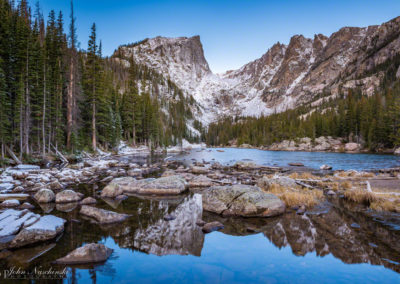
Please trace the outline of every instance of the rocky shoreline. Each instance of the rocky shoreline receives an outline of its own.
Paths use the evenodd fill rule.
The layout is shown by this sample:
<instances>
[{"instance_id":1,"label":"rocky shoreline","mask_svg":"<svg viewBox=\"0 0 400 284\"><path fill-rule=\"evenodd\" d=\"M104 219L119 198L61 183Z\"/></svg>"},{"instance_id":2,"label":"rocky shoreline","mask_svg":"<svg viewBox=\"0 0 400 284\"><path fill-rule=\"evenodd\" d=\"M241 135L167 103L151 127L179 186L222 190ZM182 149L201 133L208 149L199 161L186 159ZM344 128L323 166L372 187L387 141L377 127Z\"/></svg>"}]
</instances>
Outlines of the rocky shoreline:
<instances>
[{"instance_id":1,"label":"rocky shoreline","mask_svg":"<svg viewBox=\"0 0 400 284\"><path fill-rule=\"evenodd\" d=\"M255 149L269 151L290 151L297 152L295 151L304 152L325 152L348 153L372 153L371 151L367 148L363 147L363 143L350 142L346 142L341 138L334 138L330 136L325 137L321 136L313 140L308 137L301 138L294 140L284 140L280 142L272 144L268 146L259 146L259 147L246 144L237 145L237 141L230 141L229 145L223 147L234 148ZM373 153L390 154L400 155L400 147L392 149L382 148L376 149Z\"/></svg>"},{"instance_id":2,"label":"rocky shoreline","mask_svg":"<svg viewBox=\"0 0 400 284\"><path fill-rule=\"evenodd\" d=\"M161 199L184 195L188 193L196 195L196 202L201 202L202 211L212 213L225 218L266 218L293 212L302 215L329 200L336 199L356 204L364 212L400 213L400 168L383 170L378 173L350 171L315 171L304 169L273 167L258 165L250 161L241 161L231 166L225 166L213 161L194 161L191 165L187 166L176 160L165 160L151 165L134 163L111 156L101 156L84 159L84 161L59 169L44 169L31 165L22 165L12 168L7 168L0 176L0 250L6 251L37 244L56 239L64 230L69 221L50 214L54 209L58 212L71 212L76 210L81 218L99 225L120 223L130 219L131 215L97 207L97 202L102 200L110 204L117 204L133 196L148 199ZM82 248L58 262L79 262L86 259L104 260L111 254L107 248L94 246ZM215 221L203 222L200 215L196 225L205 233L223 229L224 225ZM92 184L94 191L89 195L80 192L76 186L80 184ZM98 257L74 259L81 251L90 253L94 250L101 252ZM163 218L167 221L175 220L175 216L171 215ZM99 183L105 186L98 187Z\"/></svg>"}]
</instances>

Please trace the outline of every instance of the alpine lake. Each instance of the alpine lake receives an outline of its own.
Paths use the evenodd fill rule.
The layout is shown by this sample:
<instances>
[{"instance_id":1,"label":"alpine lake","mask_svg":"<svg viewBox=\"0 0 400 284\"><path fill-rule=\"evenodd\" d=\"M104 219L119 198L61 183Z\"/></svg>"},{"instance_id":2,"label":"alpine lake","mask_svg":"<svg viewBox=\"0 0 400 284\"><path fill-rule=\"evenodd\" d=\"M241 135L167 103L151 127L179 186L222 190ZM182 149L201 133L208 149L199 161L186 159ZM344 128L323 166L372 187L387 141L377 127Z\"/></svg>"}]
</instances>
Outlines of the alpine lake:
<instances>
[{"instance_id":1,"label":"alpine lake","mask_svg":"<svg viewBox=\"0 0 400 284\"><path fill-rule=\"evenodd\" d=\"M0 259L0 274L12 268L26 271L41 270L66 270L65 278L57 280L33 279L18 279L21 283L224 283L400 283L400 214L388 214L356 209L343 198L332 197L302 215L290 210L279 216L267 218L252 218L224 217L203 210L197 194L190 192L171 197L147 196L132 196L120 201L99 198L96 207L131 215L128 219L120 223L104 225L94 223L79 214L79 204L51 204L33 209L34 213L55 215L66 220L64 232L54 240L14 250L5 258ZM188 153L163 156L168 160L188 165L196 161L210 163L218 162L224 165L231 165L240 160L250 160L261 165L285 167L290 162L300 162L312 171L320 172L319 167L323 164L329 164L335 169L374 170L400 166L400 157L389 155L261 151L250 149L214 149L192 150ZM65 266L53 264L55 260L88 243L102 243L114 251L106 262L94 265ZM107 183L98 182L77 184L71 188L87 196L96 196ZM218 221L225 225L223 229L205 235L196 222L201 219L207 222ZM147 157L139 161L133 156L123 156L123 160L150 164L159 160ZM15 279L4 279L0 278L0 283L16 283ZM165 168L148 176L160 176ZM173 215L176 219L168 220L166 215Z\"/></svg>"}]
</instances>

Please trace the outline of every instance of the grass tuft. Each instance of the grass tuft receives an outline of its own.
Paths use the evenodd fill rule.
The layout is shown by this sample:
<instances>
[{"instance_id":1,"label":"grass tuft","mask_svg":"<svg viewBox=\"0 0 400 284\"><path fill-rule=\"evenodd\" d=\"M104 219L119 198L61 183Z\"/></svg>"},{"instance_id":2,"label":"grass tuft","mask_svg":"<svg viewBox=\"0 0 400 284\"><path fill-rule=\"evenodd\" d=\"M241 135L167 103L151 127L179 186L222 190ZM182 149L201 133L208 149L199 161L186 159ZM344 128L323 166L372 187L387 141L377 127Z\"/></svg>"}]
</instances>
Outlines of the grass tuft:
<instances>
[{"instance_id":1,"label":"grass tuft","mask_svg":"<svg viewBox=\"0 0 400 284\"><path fill-rule=\"evenodd\" d=\"M297 189L286 188L277 184L272 184L267 192L277 195L286 205L288 207L300 206L303 205L309 208L313 207L324 199L323 191L316 189L312 190L304 188L295 188Z\"/></svg>"},{"instance_id":2,"label":"grass tuft","mask_svg":"<svg viewBox=\"0 0 400 284\"><path fill-rule=\"evenodd\" d=\"M369 205L373 202L377 200L377 199L376 195L372 192L369 192L365 190L360 188L355 188L357 189L351 189L344 192L344 194L345 198L356 203L367 205Z\"/></svg>"},{"instance_id":3,"label":"grass tuft","mask_svg":"<svg viewBox=\"0 0 400 284\"><path fill-rule=\"evenodd\" d=\"M393 200L388 200L383 198L379 198L371 203L370 206L371 209L377 211L381 212L386 211L400 213L400 204L399 200L391 201Z\"/></svg>"}]
</instances>

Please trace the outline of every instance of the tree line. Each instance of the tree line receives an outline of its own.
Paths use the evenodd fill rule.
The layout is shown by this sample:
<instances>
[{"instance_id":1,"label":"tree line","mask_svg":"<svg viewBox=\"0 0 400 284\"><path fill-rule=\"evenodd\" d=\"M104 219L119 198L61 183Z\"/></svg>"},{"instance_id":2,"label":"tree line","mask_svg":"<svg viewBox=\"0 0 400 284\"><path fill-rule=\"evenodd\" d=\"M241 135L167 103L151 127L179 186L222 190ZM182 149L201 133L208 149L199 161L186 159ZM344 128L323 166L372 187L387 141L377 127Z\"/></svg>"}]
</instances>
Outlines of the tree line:
<instances>
[{"instance_id":1,"label":"tree line","mask_svg":"<svg viewBox=\"0 0 400 284\"><path fill-rule=\"evenodd\" d=\"M238 145L245 144L256 146L267 146L287 139L294 140L298 138L307 137L314 139L321 136L330 136L342 138L346 141L360 143L372 151L400 146L400 81L392 76L389 83L386 76L380 92L376 91L374 95L370 96L363 95L359 89L351 89L334 99L328 99L316 108L307 105L268 116L263 116L258 118L250 117L238 117L234 118L228 117L210 125L205 135L206 142L210 145L228 145L235 141ZM325 94L320 97L329 97L331 94Z\"/></svg>"},{"instance_id":2,"label":"tree line","mask_svg":"<svg viewBox=\"0 0 400 284\"><path fill-rule=\"evenodd\" d=\"M121 139L126 139L133 145L140 143L155 147L179 143L183 138L195 139L186 126L187 121L193 118L190 106L192 104L174 84L156 72L134 62L133 58L128 58L129 68L111 58L105 58L102 54L102 42L98 39L96 25L92 25L87 50L79 49L76 23L72 2L67 32L64 31L64 14L51 11L45 20L38 3L33 12L26 0L0 0L0 142L2 159L10 153L17 153L20 158L34 154L44 155L54 151L62 151L75 152L81 150L109 150L116 147ZM163 83L175 99L171 101L163 100L158 87Z\"/></svg>"}]
</instances>

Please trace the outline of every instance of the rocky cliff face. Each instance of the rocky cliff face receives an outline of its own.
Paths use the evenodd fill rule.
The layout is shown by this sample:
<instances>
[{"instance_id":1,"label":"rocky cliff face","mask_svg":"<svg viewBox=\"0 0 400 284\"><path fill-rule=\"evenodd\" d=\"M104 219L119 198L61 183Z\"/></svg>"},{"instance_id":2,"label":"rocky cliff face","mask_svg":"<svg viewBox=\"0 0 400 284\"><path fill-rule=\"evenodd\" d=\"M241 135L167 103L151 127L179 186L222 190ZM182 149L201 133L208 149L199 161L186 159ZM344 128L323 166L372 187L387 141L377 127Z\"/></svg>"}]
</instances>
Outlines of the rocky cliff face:
<instances>
[{"instance_id":1,"label":"rocky cliff face","mask_svg":"<svg viewBox=\"0 0 400 284\"><path fill-rule=\"evenodd\" d=\"M319 104L314 98L322 93L334 97L350 88L360 88L365 95L371 95L380 85L384 75L384 64L400 54L400 16L379 26L372 26L364 28L346 27L328 37L319 34L310 39L300 35L293 36L288 45L278 43L272 46L262 57L251 62L238 69L217 75L212 73L204 56L202 45L198 36L193 37L169 38L158 37L145 40L140 43L121 47L119 53L114 55L115 58L126 59L133 57L135 61L154 69L171 80L198 103L197 117L206 124L225 115L239 115L256 116L295 107L305 103Z\"/></svg>"}]
</instances>

